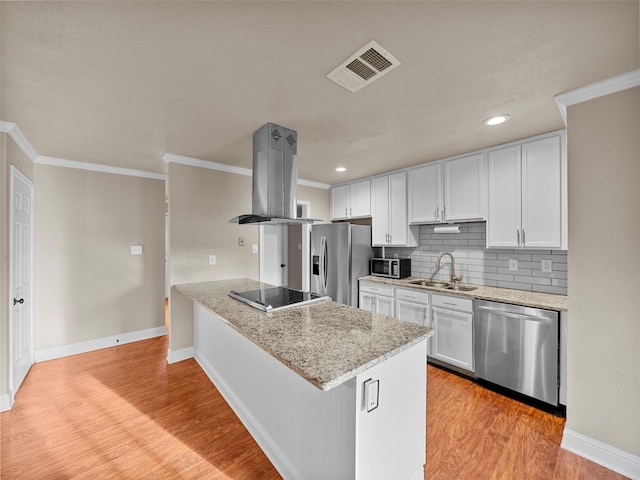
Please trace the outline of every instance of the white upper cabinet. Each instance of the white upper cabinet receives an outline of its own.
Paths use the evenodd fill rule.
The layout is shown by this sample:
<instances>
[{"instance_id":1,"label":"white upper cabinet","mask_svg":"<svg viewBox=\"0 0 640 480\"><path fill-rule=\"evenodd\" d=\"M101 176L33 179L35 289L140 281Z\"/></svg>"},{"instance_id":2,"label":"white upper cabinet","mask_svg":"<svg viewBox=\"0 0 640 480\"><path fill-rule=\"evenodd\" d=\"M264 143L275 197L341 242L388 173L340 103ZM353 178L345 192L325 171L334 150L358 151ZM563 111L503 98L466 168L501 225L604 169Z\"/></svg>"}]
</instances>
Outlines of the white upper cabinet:
<instances>
[{"instance_id":1,"label":"white upper cabinet","mask_svg":"<svg viewBox=\"0 0 640 480\"><path fill-rule=\"evenodd\" d=\"M480 153L464 157L453 159L426 165L409 171L409 222L413 224L469 221L485 219L486 177L485 172L484 155Z\"/></svg>"},{"instance_id":2,"label":"white upper cabinet","mask_svg":"<svg viewBox=\"0 0 640 480\"><path fill-rule=\"evenodd\" d=\"M372 246L417 246L417 229L408 225L407 210L407 173L404 171L372 179Z\"/></svg>"},{"instance_id":3,"label":"white upper cabinet","mask_svg":"<svg viewBox=\"0 0 640 480\"><path fill-rule=\"evenodd\" d=\"M331 219L334 220L369 217L371 216L371 181L367 179L331 188Z\"/></svg>"},{"instance_id":4,"label":"white upper cabinet","mask_svg":"<svg viewBox=\"0 0 640 480\"><path fill-rule=\"evenodd\" d=\"M486 201L486 179L484 159L484 154L480 153L461 158L454 159L443 162L444 178L444 190L443 221L450 222L477 220L485 219Z\"/></svg>"},{"instance_id":5,"label":"white upper cabinet","mask_svg":"<svg viewBox=\"0 0 640 480\"><path fill-rule=\"evenodd\" d=\"M541 249L566 249L566 162L564 152L565 136L563 132L490 151L488 157L488 198L487 247Z\"/></svg>"},{"instance_id":6,"label":"white upper cabinet","mask_svg":"<svg viewBox=\"0 0 640 480\"><path fill-rule=\"evenodd\" d=\"M330 191L331 203L331 219L333 220L349 218L350 198L350 188L349 184L332 187Z\"/></svg>"},{"instance_id":7,"label":"white upper cabinet","mask_svg":"<svg viewBox=\"0 0 640 480\"><path fill-rule=\"evenodd\" d=\"M408 172L409 192L408 202L409 206L409 222L417 224L422 223L433 223L441 221L442 199L442 166L439 162L413 169Z\"/></svg>"}]
</instances>

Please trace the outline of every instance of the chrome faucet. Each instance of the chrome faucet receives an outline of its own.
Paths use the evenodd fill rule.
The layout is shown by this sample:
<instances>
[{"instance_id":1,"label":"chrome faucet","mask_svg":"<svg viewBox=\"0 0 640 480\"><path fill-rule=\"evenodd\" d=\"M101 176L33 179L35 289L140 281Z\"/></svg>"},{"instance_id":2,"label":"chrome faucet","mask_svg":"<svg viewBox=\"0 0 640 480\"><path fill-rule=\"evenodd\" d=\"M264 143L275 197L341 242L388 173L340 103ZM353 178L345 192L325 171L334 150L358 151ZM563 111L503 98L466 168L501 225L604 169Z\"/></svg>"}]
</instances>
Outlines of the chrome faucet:
<instances>
[{"instance_id":1,"label":"chrome faucet","mask_svg":"<svg viewBox=\"0 0 640 480\"><path fill-rule=\"evenodd\" d=\"M443 256L448 255L450 258L450 282L454 284L459 282L462 280L462 276L456 277L455 274L455 264L453 255L449 252L444 252L439 255L436 264L436 269L441 269L441 260Z\"/></svg>"}]
</instances>

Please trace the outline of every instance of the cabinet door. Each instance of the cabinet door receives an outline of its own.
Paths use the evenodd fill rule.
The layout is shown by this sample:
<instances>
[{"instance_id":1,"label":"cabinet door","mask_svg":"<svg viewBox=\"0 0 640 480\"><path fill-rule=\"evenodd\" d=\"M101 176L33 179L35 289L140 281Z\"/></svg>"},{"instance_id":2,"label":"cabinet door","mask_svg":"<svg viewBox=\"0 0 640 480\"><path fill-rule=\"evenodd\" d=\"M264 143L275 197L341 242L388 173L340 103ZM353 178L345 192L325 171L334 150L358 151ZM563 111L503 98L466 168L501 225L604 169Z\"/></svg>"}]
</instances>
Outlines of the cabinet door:
<instances>
[{"instance_id":1,"label":"cabinet door","mask_svg":"<svg viewBox=\"0 0 640 480\"><path fill-rule=\"evenodd\" d=\"M428 306L402 300L395 299L395 318L405 321L417 324L425 327L428 322Z\"/></svg>"},{"instance_id":2,"label":"cabinet door","mask_svg":"<svg viewBox=\"0 0 640 480\"><path fill-rule=\"evenodd\" d=\"M435 331L433 346L432 356L437 359L450 364L474 372L472 314L443 309L439 307L432 307L432 327Z\"/></svg>"},{"instance_id":3,"label":"cabinet door","mask_svg":"<svg viewBox=\"0 0 640 480\"><path fill-rule=\"evenodd\" d=\"M407 176L406 172L399 172L389 176L389 224L390 244L394 246L405 246L409 244L408 237L407 197Z\"/></svg>"},{"instance_id":4,"label":"cabinet door","mask_svg":"<svg viewBox=\"0 0 640 480\"><path fill-rule=\"evenodd\" d=\"M442 199L441 184L442 186L441 164L437 163L410 170L408 174L409 193L408 198L408 211L409 223L419 224L420 223L437 223L441 221L442 207Z\"/></svg>"},{"instance_id":5,"label":"cabinet door","mask_svg":"<svg viewBox=\"0 0 640 480\"><path fill-rule=\"evenodd\" d=\"M431 323L429 319L429 309L428 305L414 303L403 300L396 299L395 304L395 318L430 328L431 328ZM432 338L427 339L427 356L431 356L432 342Z\"/></svg>"},{"instance_id":6,"label":"cabinet door","mask_svg":"<svg viewBox=\"0 0 640 480\"><path fill-rule=\"evenodd\" d=\"M523 144L522 150L522 242L524 247L549 249L562 247L562 173L561 150L561 136L555 136Z\"/></svg>"},{"instance_id":7,"label":"cabinet door","mask_svg":"<svg viewBox=\"0 0 640 480\"><path fill-rule=\"evenodd\" d=\"M484 154L477 154L444 162L444 211L443 220L449 222L484 219L484 198L486 194L484 187Z\"/></svg>"},{"instance_id":8,"label":"cabinet door","mask_svg":"<svg viewBox=\"0 0 640 480\"><path fill-rule=\"evenodd\" d=\"M331 220L349 218L349 195L350 189L348 184L331 188Z\"/></svg>"},{"instance_id":9,"label":"cabinet door","mask_svg":"<svg viewBox=\"0 0 640 480\"><path fill-rule=\"evenodd\" d=\"M350 217L367 217L371 216L371 181L367 179L367 180L355 182L350 185L351 193L351 198Z\"/></svg>"},{"instance_id":10,"label":"cabinet door","mask_svg":"<svg viewBox=\"0 0 640 480\"><path fill-rule=\"evenodd\" d=\"M394 317L394 300L392 297L376 296L376 313L390 317Z\"/></svg>"},{"instance_id":11,"label":"cabinet door","mask_svg":"<svg viewBox=\"0 0 640 480\"><path fill-rule=\"evenodd\" d=\"M496 247L519 248L521 223L521 147L518 145L489 152L488 161L488 203L487 226L487 247Z\"/></svg>"},{"instance_id":12,"label":"cabinet door","mask_svg":"<svg viewBox=\"0 0 640 480\"><path fill-rule=\"evenodd\" d=\"M375 314L375 296L371 294L361 292L359 295L359 308L370 312Z\"/></svg>"},{"instance_id":13,"label":"cabinet door","mask_svg":"<svg viewBox=\"0 0 640 480\"><path fill-rule=\"evenodd\" d=\"M372 193L371 197L372 201L372 242L373 246L388 245L389 221L389 176L373 178L372 183Z\"/></svg>"}]
</instances>

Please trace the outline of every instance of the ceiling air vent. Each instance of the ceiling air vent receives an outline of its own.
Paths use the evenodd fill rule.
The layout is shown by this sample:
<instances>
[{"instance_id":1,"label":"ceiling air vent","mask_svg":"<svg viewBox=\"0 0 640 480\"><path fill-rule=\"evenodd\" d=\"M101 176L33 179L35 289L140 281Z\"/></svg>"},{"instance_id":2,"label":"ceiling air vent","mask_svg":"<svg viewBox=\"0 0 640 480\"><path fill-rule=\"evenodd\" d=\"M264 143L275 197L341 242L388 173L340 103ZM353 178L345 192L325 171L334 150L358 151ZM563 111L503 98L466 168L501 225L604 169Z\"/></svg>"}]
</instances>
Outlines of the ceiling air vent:
<instances>
[{"instance_id":1,"label":"ceiling air vent","mask_svg":"<svg viewBox=\"0 0 640 480\"><path fill-rule=\"evenodd\" d=\"M355 92L389 72L398 66L401 63L375 41L371 41L327 75L327 78L337 83L352 92Z\"/></svg>"}]
</instances>

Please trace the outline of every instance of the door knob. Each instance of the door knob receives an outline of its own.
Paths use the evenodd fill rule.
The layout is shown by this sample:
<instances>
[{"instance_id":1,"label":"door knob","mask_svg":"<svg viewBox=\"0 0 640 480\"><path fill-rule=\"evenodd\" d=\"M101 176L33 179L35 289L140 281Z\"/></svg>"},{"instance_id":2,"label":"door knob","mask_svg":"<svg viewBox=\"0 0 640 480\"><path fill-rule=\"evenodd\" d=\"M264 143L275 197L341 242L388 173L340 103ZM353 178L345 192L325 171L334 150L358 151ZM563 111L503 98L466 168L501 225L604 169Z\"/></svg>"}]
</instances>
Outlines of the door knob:
<instances>
[{"instance_id":1,"label":"door knob","mask_svg":"<svg viewBox=\"0 0 640 480\"><path fill-rule=\"evenodd\" d=\"M22 298L18 300L14 298L13 300L13 304L14 306L19 303L19 304L23 304L24 303L24 299Z\"/></svg>"},{"instance_id":2,"label":"door knob","mask_svg":"<svg viewBox=\"0 0 640 480\"><path fill-rule=\"evenodd\" d=\"M284 264L279 265L283 268L287 265Z\"/></svg>"}]
</instances>

